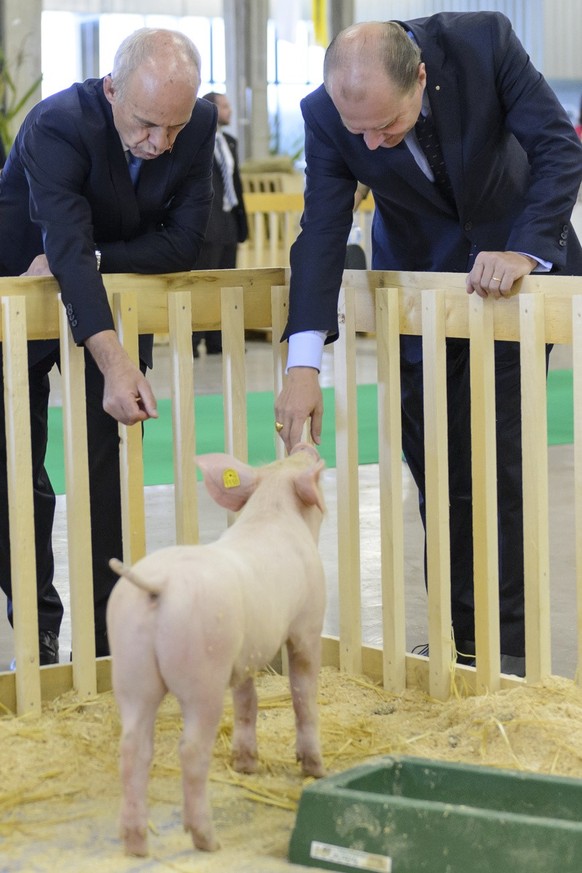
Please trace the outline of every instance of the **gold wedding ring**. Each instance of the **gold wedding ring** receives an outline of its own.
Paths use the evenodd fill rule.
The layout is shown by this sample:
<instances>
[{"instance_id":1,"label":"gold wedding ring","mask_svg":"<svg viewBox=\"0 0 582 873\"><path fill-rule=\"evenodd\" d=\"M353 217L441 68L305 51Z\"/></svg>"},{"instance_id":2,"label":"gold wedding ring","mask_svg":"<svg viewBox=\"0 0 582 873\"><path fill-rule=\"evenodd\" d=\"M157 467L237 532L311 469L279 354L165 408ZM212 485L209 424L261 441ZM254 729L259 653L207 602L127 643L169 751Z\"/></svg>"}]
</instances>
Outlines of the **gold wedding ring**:
<instances>
[{"instance_id":1,"label":"gold wedding ring","mask_svg":"<svg viewBox=\"0 0 582 873\"><path fill-rule=\"evenodd\" d=\"M501 279L493 276L490 281L501 282Z\"/></svg>"},{"instance_id":2,"label":"gold wedding ring","mask_svg":"<svg viewBox=\"0 0 582 873\"><path fill-rule=\"evenodd\" d=\"M275 421L275 428L278 434L279 433L283 430L284 424L278 421Z\"/></svg>"}]
</instances>

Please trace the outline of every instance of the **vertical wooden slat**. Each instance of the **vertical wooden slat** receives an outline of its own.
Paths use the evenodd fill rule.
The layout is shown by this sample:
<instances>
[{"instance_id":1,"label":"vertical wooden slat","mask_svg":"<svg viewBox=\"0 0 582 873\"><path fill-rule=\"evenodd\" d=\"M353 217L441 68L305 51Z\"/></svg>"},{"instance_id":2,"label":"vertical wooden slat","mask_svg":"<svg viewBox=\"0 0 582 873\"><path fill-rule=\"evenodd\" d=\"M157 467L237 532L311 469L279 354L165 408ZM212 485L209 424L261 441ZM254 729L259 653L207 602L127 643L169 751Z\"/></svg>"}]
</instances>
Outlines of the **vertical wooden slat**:
<instances>
[{"instance_id":1,"label":"vertical wooden slat","mask_svg":"<svg viewBox=\"0 0 582 873\"><path fill-rule=\"evenodd\" d=\"M450 691L451 636L450 569L447 410L445 323L445 294L442 289L422 291L423 378L424 382L425 463L427 560L429 629L429 689L432 696L439 699L446 699Z\"/></svg>"},{"instance_id":2,"label":"vertical wooden slat","mask_svg":"<svg viewBox=\"0 0 582 873\"><path fill-rule=\"evenodd\" d=\"M251 267L251 258L250 254L251 250L251 243L248 238L244 243L239 244L237 252L237 265L239 269L245 269Z\"/></svg>"},{"instance_id":3,"label":"vertical wooden slat","mask_svg":"<svg viewBox=\"0 0 582 873\"><path fill-rule=\"evenodd\" d=\"M493 315L495 303L493 299L484 299L473 293L469 299L471 411L471 440L473 495L473 534L475 621L475 637L477 657L477 669L476 686L479 692L498 690L500 686L499 574L498 569L496 438L494 327Z\"/></svg>"},{"instance_id":4,"label":"vertical wooden slat","mask_svg":"<svg viewBox=\"0 0 582 873\"><path fill-rule=\"evenodd\" d=\"M14 611L14 641L16 664L16 688L17 714L22 715L28 713L41 714L41 690L39 664L39 648L32 473L32 454L30 424L26 311L25 297L2 297L2 341L8 489L12 595Z\"/></svg>"},{"instance_id":5,"label":"vertical wooden slat","mask_svg":"<svg viewBox=\"0 0 582 873\"><path fill-rule=\"evenodd\" d=\"M194 378L192 339L192 316L191 295L190 291L169 292L168 299L169 342L172 410L174 489L176 540L178 544L196 544L199 539L197 477L195 459L195 433Z\"/></svg>"},{"instance_id":6,"label":"vertical wooden slat","mask_svg":"<svg viewBox=\"0 0 582 873\"><path fill-rule=\"evenodd\" d=\"M520 296L522 427L524 531L525 623L526 657L526 674L529 682L537 682L551 673L551 639L549 575L548 478L546 368L544 314L544 299L542 295L530 294Z\"/></svg>"},{"instance_id":7,"label":"vertical wooden slat","mask_svg":"<svg viewBox=\"0 0 582 873\"><path fill-rule=\"evenodd\" d=\"M269 212L268 215L269 239L269 266L275 266L279 265L280 258L279 255L279 214L276 212Z\"/></svg>"},{"instance_id":8,"label":"vertical wooden slat","mask_svg":"<svg viewBox=\"0 0 582 873\"><path fill-rule=\"evenodd\" d=\"M144 492L142 429L140 425L127 426L119 424L120 442L120 467L121 491L123 546L125 563L132 564L145 555L146 548ZM139 363L138 342L137 292L114 293L113 298L113 313L120 342L136 365Z\"/></svg>"},{"instance_id":9,"label":"vertical wooden slat","mask_svg":"<svg viewBox=\"0 0 582 873\"><path fill-rule=\"evenodd\" d=\"M246 385L244 337L244 297L242 287L221 288L221 304L223 363L224 418L225 422L225 451L233 454L241 460L248 461L248 438L246 396Z\"/></svg>"},{"instance_id":10,"label":"vertical wooden slat","mask_svg":"<svg viewBox=\"0 0 582 873\"><path fill-rule=\"evenodd\" d=\"M289 256L290 248L296 236L295 226L295 220L296 214L287 210L283 215L283 266L289 266Z\"/></svg>"},{"instance_id":11,"label":"vertical wooden slat","mask_svg":"<svg viewBox=\"0 0 582 873\"><path fill-rule=\"evenodd\" d=\"M282 390L288 352L288 342L281 343L280 339L286 324L288 313L288 286L273 286L271 290L272 334L273 370L274 399L276 399ZM273 427L276 458L283 458L285 454L285 446Z\"/></svg>"},{"instance_id":12,"label":"vertical wooden slat","mask_svg":"<svg viewBox=\"0 0 582 873\"><path fill-rule=\"evenodd\" d=\"M339 304L340 335L334 346L337 509L339 613L340 645L340 668L349 672L360 673L362 661L361 642L360 559L358 456L356 362L355 310L354 296L341 289Z\"/></svg>"},{"instance_id":13,"label":"vertical wooden slat","mask_svg":"<svg viewBox=\"0 0 582 873\"><path fill-rule=\"evenodd\" d=\"M574 508L575 530L575 550L577 634L577 657L576 682L582 686L582 672L580 668L582 664L582 295L578 295L572 298L572 347L573 369L574 457Z\"/></svg>"},{"instance_id":14,"label":"vertical wooden slat","mask_svg":"<svg viewBox=\"0 0 582 873\"><path fill-rule=\"evenodd\" d=\"M59 312L64 454L65 468L67 523L71 626L71 646L73 658L73 684L78 693L84 697L94 696L97 692L95 653L94 611L90 502L87 431L84 351L72 339L65 308L61 305Z\"/></svg>"},{"instance_id":15,"label":"vertical wooden slat","mask_svg":"<svg viewBox=\"0 0 582 873\"><path fill-rule=\"evenodd\" d=\"M254 216L253 252L251 254L251 266L256 268L265 266L265 234L264 213L256 212Z\"/></svg>"},{"instance_id":16,"label":"vertical wooden slat","mask_svg":"<svg viewBox=\"0 0 582 873\"><path fill-rule=\"evenodd\" d=\"M404 574L404 530L403 507L400 369L399 296L397 288L381 288L376 292L376 325L378 368L379 487L380 491L380 535L382 560L381 575L383 622L383 682L386 689L398 693L406 687L406 628Z\"/></svg>"}]
</instances>

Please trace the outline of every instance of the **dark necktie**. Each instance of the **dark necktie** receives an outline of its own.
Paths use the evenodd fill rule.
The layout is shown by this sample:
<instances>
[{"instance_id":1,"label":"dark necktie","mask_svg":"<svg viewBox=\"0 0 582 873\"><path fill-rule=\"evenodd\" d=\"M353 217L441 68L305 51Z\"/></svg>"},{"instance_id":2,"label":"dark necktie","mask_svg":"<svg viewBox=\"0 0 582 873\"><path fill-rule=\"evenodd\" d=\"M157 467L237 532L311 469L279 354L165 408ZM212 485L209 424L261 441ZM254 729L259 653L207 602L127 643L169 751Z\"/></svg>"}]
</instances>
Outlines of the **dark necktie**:
<instances>
[{"instance_id":1,"label":"dark necktie","mask_svg":"<svg viewBox=\"0 0 582 873\"><path fill-rule=\"evenodd\" d=\"M130 152L128 152L128 166L131 180L134 188L138 185L137 184L142 163L142 159L136 157Z\"/></svg>"},{"instance_id":2,"label":"dark necktie","mask_svg":"<svg viewBox=\"0 0 582 873\"><path fill-rule=\"evenodd\" d=\"M451 183L445 165L435 126L430 113L426 116L421 115L415 125L415 131L418 142L426 157L434 176L436 186L450 203L454 203L454 197Z\"/></svg>"}]
</instances>

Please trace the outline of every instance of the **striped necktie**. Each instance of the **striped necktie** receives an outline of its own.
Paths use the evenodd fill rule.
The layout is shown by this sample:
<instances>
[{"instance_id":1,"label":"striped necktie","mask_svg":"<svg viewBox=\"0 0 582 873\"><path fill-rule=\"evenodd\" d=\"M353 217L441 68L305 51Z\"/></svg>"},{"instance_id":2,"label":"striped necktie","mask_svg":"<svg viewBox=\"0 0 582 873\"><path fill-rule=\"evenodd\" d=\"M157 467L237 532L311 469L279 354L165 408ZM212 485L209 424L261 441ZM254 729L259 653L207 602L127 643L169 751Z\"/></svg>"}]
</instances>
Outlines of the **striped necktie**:
<instances>
[{"instance_id":1,"label":"striped necktie","mask_svg":"<svg viewBox=\"0 0 582 873\"><path fill-rule=\"evenodd\" d=\"M450 203L454 204L454 196L452 186L447 172L432 115L430 113L425 116L421 114L415 125L415 131L418 142L426 157L430 168L434 176L435 184L443 195Z\"/></svg>"},{"instance_id":2,"label":"striped necktie","mask_svg":"<svg viewBox=\"0 0 582 873\"><path fill-rule=\"evenodd\" d=\"M229 207L228 211L238 204L238 200L234 186L232 173L226 158L224 150L228 147L221 134L217 134L216 139L216 156L219 166L222 178L224 190L224 201Z\"/></svg>"}]
</instances>

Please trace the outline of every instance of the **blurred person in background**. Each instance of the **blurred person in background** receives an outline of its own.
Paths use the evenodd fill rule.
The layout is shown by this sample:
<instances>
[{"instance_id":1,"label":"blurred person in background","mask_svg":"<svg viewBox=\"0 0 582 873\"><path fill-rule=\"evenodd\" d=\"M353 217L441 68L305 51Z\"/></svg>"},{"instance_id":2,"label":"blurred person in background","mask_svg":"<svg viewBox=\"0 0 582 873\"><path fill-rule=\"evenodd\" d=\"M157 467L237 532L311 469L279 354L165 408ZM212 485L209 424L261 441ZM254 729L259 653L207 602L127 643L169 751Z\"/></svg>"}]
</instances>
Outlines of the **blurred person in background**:
<instances>
[{"instance_id":1,"label":"blurred person in background","mask_svg":"<svg viewBox=\"0 0 582 873\"><path fill-rule=\"evenodd\" d=\"M213 177L214 199L205 238L196 265L196 269L228 269L236 267L238 244L244 242L248 236L248 227L239 168L237 140L223 129L230 124L232 111L230 102L225 94L210 91L203 98L216 105L218 113L218 127L215 146L213 166ZM193 346L194 356L198 357L198 347L201 340L205 340L207 354L219 354L222 350L221 331L193 332Z\"/></svg>"}]
</instances>

